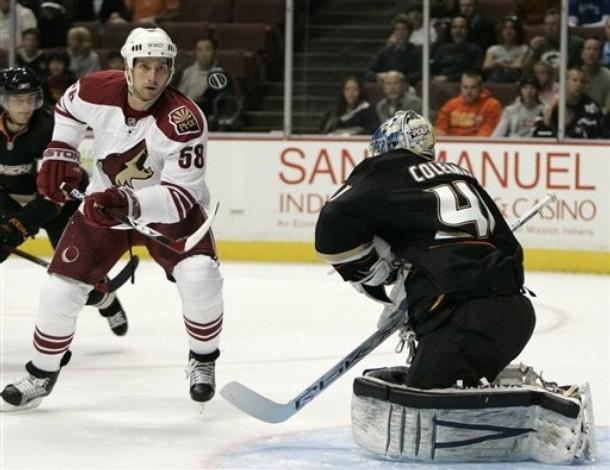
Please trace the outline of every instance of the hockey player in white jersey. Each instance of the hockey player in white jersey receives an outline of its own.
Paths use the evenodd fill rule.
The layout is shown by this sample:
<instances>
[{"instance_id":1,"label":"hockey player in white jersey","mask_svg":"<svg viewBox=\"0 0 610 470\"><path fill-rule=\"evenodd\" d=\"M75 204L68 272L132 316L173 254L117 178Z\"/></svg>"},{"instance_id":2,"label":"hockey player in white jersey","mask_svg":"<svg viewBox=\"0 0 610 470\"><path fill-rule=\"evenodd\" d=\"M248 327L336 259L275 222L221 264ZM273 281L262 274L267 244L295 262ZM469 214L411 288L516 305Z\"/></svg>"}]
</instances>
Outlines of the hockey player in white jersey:
<instances>
[{"instance_id":1,"label":"hockey player in white jersey","mask_svg":"<svg viewBox=\"0 0 610 470\"><path fill-rule=\"evenodd\" d=\"M46 149L37 182L39 192L55 202L63 202L68 198L65 189L77 185L80 180L78 147L88 126L94 133L93 151L95 162L92 178L84 202L69 223L56 250L43 288L35 327L33 357L26 365L27 375L22 379L5 387L2 393L2 409L34 407L52 391L61 369L70 359L70 345L75 333L77 317L95 283L134 245L145 245L153 258L164 269L169 280L176 283L182 303L182 312L189 342L190 396L197 402L209 401L215 393L215 362L219 355L219 338L223 318L222 279L211 232L185 254L176 254L117 221L111 214L120 214L140 223L147 224L169 237L179 238L194 232L206 219L203 207L209 203L209 193L205 180L207 161L207 124L204 115L191 100L170 86L177 49L163 29L136 28L130 34L121 51L126 63L126 71L103 71L86 75L67 90L55 108L55 126L52 140Z\"/></svg>"}]
</instances>

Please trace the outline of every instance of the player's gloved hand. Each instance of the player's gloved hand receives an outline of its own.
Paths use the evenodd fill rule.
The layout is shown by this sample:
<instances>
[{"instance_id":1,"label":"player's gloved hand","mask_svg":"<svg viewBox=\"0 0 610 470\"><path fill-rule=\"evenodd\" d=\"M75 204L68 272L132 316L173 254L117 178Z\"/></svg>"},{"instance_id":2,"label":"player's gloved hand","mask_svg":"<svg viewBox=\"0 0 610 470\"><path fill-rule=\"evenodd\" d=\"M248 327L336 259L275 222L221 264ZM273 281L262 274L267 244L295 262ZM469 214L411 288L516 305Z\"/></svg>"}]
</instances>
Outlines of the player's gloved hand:
<instances>
[{"instance_id":1,"label":"player's gloved hand","mask_svg":"<svg viewBox=\"0 0 610 470\"><path fill-rule=\"evenodd\" d=\"M68 187L78 187L82 174L79 164L80 155L78 151L66 148L47 148L44 153L42 163L36 179L37 187L39 193L57 203L63 203L69 198L61 188L63 183Z\"/></svg>"},{"instance_id":2,"label":"player's gloved hand","mask_svg":"<svg viewBox=\"0 0 610 470\"><path fill-rule=\"evenodd\" d=\"M10 249L15 248L23 243L25 239L29 234L25 226L15 216L7 221L0 224L0 263L6 259L10 253Z\"/></svg>"},{"instance_id":3,"label":"player's gloved hand","mask_svg":"<svg viewBox=\"0 0 610 470\"><path fill-rule=\"evenodd\" d=\"M126 188L112 187L102 192L95 192L85 197L84 204L84 211L85 221L91 225L100 228L105 228L114 226L121 223L112 215L115 214L125 216L135 219L139 217L140 213L139 203L133 192Z\"/></svg>"}]
</instances>

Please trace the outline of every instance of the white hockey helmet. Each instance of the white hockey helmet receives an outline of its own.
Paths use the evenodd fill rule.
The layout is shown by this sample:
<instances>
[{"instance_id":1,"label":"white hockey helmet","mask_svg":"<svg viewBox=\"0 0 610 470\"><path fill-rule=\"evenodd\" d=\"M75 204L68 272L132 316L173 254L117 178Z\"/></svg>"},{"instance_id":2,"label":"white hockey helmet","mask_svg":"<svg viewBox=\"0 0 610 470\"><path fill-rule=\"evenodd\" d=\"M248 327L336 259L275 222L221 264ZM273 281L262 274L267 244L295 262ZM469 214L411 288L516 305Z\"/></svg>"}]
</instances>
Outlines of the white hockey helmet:
<instances>
[{"instance_id":1,"label":"white hockey helmet","mask_svg":"<svg viewBox=\"0 0 610 470\"><path fill-rule=\"evenodd\" d=\"M378 128L373 135L370 144L370 148L372 156L376 156L389 151L397 149L406 149L424 158L434 160L435 156L435 140L433 127L429 121L411 109L406 111L397 111L394 116L383 122Z\"/></svg>"},{"instance_id":2,"label":"white hockey helmet","mask_svg":"<svg viewBox=\"0 0 610 470\"><path fill-rule=\"evenodd\" d=\"M121 49L121 55L126 61L128 70L133 68L135 59L148 57L155 58L167 58L170 62L171 75L173 76L175 60L177 53L177 48L167 33L160 28L143 28L139 27L132 30Z\"/></svg>"}]
</instances>

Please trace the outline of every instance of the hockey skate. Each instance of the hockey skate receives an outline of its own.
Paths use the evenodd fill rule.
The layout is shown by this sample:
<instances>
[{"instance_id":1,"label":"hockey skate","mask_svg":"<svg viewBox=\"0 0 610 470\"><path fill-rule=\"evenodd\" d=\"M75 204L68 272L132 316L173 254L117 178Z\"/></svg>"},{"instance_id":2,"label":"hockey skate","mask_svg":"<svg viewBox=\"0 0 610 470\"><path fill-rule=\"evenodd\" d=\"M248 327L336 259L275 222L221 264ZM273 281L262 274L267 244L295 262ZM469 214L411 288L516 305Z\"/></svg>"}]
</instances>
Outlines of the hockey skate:
<instances>
[{"instance_id":1,"label":"hockey skate","mask_svg":"<svg viewBox=\"0 0 610 470\"><path fill-rule=\"evenodd\" d=\"M193 400L200 403L206 402L212 399L215 393L215 361L219 356L219 351L217 350L211 353L203 355L190 352L189 357L189 361L187 369L187 374L190 379L190 395Z\"/></svg>"},{"instance_id":2,"label":"hockey skate","mask_svg":"<svg viewBox=\"0 0 610 470\"><path fill-rule=\"evenodd\" d=\"M101 299L92 305L98 308L100 315L108 321L109 326L115 335L122 336L126 334L128 330L128 322L126 314L118 298L115 293L104 294L104 295Z\"/></svg>"},{"instance_id":3,"label":"hockey skate","mask_svg":"<svg viewBox=\"0 0 610 470\"><path fill-rule=\"evenodd\" d=\"M2 392L2 400L0 400L0 411L20 411L35 408L39 406L43 398L47 396L52 392L60 372L61 368L69 363L71 356L71 352L66 350L60 364L60 370L53 372L46 372L34 366L32 362L28 362L25 367L28 375L12 384L7 385Z\"/></svg>"}]
</instances>

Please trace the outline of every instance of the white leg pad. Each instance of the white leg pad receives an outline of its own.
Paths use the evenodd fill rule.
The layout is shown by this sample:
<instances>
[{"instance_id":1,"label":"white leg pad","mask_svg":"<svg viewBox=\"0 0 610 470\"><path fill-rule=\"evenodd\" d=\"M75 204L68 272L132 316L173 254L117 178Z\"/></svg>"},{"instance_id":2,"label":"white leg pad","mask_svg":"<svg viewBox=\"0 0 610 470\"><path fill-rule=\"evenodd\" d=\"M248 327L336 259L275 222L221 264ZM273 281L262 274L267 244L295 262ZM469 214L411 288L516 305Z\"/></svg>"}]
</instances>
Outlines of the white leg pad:
<instances>
[{"instance_id":1,"label":"white leg pad","mask_svg":"<svg viewBox=\"0 0 610 470\"><path fill-rule=\"evenodd\" d=\"M85 304L89 293L93 287L79 281L55 274L50 274L44 284L40 294L39 308L34 336L34 352L32 361L35 366L46 371L55 371L60 369L60 361L64 353L69 347L75 332L78 315Z\"/></svg>"},{"instance_id":2,"label":"white leg pad","mask_svg":"<svg viewBox=\"0 0 610 470\"><path fill-rule=\"evenodd\" d=\"M220 340L220 333L222 329L223 311L223 299L222 294L223 280L218 263L209 257L202 255L195 255L182 261L175 266L173 273L182 302L182 311L187 332L189 336L189 345L192 352L199 354L208 354L218 349Z\"/></svg>"}]
</instances>

